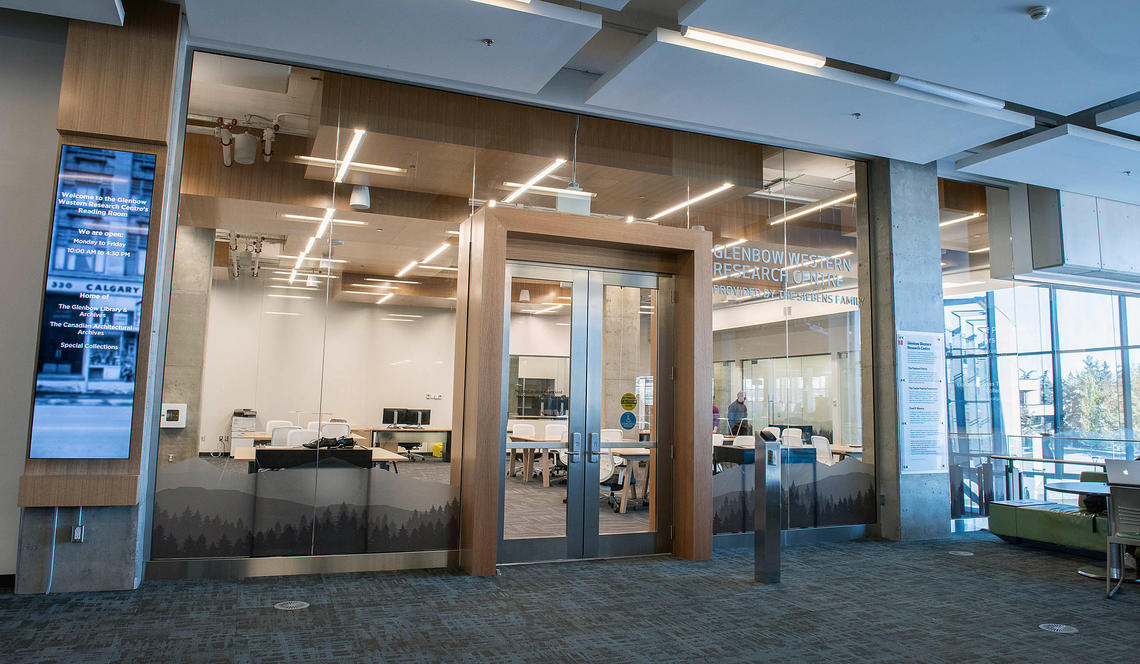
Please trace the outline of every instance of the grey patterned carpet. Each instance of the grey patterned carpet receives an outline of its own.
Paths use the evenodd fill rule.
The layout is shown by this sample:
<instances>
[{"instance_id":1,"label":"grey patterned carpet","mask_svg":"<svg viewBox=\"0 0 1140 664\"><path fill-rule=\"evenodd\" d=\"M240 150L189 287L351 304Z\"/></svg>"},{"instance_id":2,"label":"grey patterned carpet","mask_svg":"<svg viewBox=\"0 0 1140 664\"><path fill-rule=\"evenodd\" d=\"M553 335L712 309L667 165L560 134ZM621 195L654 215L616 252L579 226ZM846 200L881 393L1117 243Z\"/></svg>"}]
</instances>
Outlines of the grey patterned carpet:
<instances>
[{"instance_id":1,"label":"grey patterned carpet","mask_svg":"<svg viewBox=\"0 0 1140 664\"><path fill-rule=\"evenodd\" d=\"M865 541L785 550L782 585L763 588L751 582L751 551L746 549L719 550L711 562L691 563L669 557L505 567L497 578L473 578L446 571L429 571L209 581L147 582L135 592L38 596L0 596L0 658L7 662L814 662L1135 662L1140 651L1140 586L1125 587L1112 601L1102 600L1103 584L1077 576L1073 570L1092 561L1074 556L1006 545L983 531L933 542L898 544ZM272 603L290 599L308 600L310 609L294 612L274 611ZM1080 629L1078 634L1053 634L1038 629L1040 623L1067 623ZM975 556L950 555L950 551L969 551Z\"/></svg>"}]
</instances>

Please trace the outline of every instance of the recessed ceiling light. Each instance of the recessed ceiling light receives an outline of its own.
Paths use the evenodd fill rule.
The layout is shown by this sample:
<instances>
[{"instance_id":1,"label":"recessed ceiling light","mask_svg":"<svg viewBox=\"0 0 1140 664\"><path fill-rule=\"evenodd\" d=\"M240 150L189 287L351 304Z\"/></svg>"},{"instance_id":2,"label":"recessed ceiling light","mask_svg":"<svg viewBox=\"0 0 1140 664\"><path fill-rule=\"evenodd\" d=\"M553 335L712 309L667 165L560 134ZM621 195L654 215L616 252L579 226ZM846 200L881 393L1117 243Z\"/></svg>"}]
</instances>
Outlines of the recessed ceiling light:
<instances>
[{"instance_id":1,"label":"recessed ceiling light","mask_svg":"<svg viewBox=\"0 0 1140 664\"><path fill-rule=\"evenodd\" d=\"M390 284L376 284L358 283L354 283L350 286L357 287L364 287L386 289L397 289L398 287L394 285ZM371 294L375 294L374 292Z\"/></svg>"},{"instance_id":2,"label":"recessed ceiling light","mask_svg":"<svg viewBox=\"0 0 1140 664\"><path fill-rule=\"evenodd\" d=\"M380 320L386 321L399 322L416 322L412 319L402 318L384 317Z\"/></svg>"},{"instance_id":3,"label":"recessed ceiling light","mask_svg":"<svg viewBox=\"0 0 1140 664\"><path fill-rule=\"evenodd\" d=\"M354 171L359 171L389 175L405 175L408 169L390 166L357 162L352 162L349 166L349 170ZM343 162L337 160L306 155L297 155L296 159L319 166L325 167L334 168L343 164Z\"/></svg>"},{"instance_id":4,"label":"recessed ceiling light","mask_svg":"<svg viewBox=\"0 0 1140 664\"><path fill-rule=\"evenodd\" d=\"M292 316L300 316L300 313L292 312L270 311L265 311L262 313L269 315Z\"/></svg>"},{"instance_id":5,"label":"recessed ceiling light","mask_svg":"<svg viewBox=\"0 0 1140 664\"><path fill-rule=\"evenodd\" d=\"M324 217L316 217L303 215L289 214L281 214L281 218L297 221L315 222L319 223L324 221ZM350 220L331 218L331 223L336 224L357 225L362 226L367 225L367 222L355 220Z\"/></svg>"},{"instance_id":6,"label":"recessed ceiling light","mask_svg":"<svg viewBox=\"0 0 1140 664\"><path fill-rule=\"evenodd\" d=\"M382 278L365 277L365 281L371 281L387 283L399 283L404 284L419 285L421 282L409 280L392 279Z\"/></svg>"}]
</instances>

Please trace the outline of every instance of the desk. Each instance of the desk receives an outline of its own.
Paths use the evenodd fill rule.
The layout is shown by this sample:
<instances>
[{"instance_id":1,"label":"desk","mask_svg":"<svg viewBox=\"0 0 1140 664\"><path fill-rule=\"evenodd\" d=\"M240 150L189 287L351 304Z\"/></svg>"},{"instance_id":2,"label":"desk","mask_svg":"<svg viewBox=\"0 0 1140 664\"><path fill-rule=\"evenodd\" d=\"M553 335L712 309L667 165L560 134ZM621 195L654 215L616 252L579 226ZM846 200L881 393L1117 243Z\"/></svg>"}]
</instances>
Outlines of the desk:
<instances>
[{"instance_id":1,"label":"desk","mask_svg":"<svg viewBox=\"0 0 1140 664\"><path fill-rule=\"evenodd\" d=\"M1110 492L1107 483L1099 482L1063 481L1045 484L1045 490L1061 493L1094 495L1106 497L1107 524L1112 524L1112 509ZM1130 571L1124 566L1123 561L1116 559L1114 555L1115 547L1110 547L1106 555L1114 558L1111 562L1112 579L1122 579L1127 583L1138 583L1137 571ZM1086 577L1105 581L1105 567L1084 567L1077 570L1079 574Z\"/></svg>"},{"instance_id":2,"label":"desk","mask_svg":"<svg viewBox=\"0 0 1140 664\"><path fill-rule=\"evenodd\" d=\"M563 441L542 440L526 436L517 436L512 434L507 437L513 445L507 449L511 450L522 449L524 454L523 467L524 474L523 481L528 483L533 472L534 450L543 450L541 465L543 476L543 487L549 487L551 470L550 461L550 456L547 452L567 449L567 443ZM510 464L508 468L508 476L514 476L514 455L512 451Z\"/></svg>"},{"instance_id":3,"label":"desk","mask_svg":"<svg viewBox=\"0 0 1140 664\"><path fill-rule=\"evenodd\" d=\"M252 439L255 443L268 443L272 441L272 436L270 432L256 431L254 432L247 432L239 434L233 437L248 439ZM367 439L354 433L350 435L358 445L367 441ZM314 440L318 437L316 431L312 431Z\"/></svg>"},{"instance_id":4,"label":"desk","mask_svg":"<svg viewBox=\"0 0 1140 664\"><path fill-rule=\"evenodd\" d=\"M267 450L293 452L302 452L313 455L313 459L317 459L316 450L303 447L292 446L292 447L278 446L274 447L240 447L235 450L231 450L231 457L236 461L248 461L252 466L256 466L256 454L258 450ZM357 448L338 448L342 449L370 449L372 464L385 464L392 463L393 470L398 471L396 464L407 459L402 455L380 448L355 447ZM321 452L328 452L328 448L322 448Z\"/></svg>"},{"instance_id":5,"label":"desk","mask_svg":"<svg viewBox=\"0 0 1140 664\"><path fill-rule=\"evenodd\" d=\"M401 428L368 426L368 427L353 428L353 433L362 436L371 442L372 447L381 447L393 452L399 452L400 446L429 445L435 443L443 443L442 461L450 462L451 429L433 428Z\"/></svg>"},{"instance_id":6,"label":"desk","mask_svg":"<svg viewBox=\"0 0 1140 664\"><path fill-rule=\"evenodd\" d=\"M625 514L631 489L631 479L634 471L633 462L647 461L646 480L642 498L649 501L649 518L650 524L655 524L655 515L654 502L649 499L654 468L656 448L634 447L636 448L610 448L609 452L626 460L627 468L623 482L622 496L619 506L619 513Z\"/></svg>"}]
</instances>

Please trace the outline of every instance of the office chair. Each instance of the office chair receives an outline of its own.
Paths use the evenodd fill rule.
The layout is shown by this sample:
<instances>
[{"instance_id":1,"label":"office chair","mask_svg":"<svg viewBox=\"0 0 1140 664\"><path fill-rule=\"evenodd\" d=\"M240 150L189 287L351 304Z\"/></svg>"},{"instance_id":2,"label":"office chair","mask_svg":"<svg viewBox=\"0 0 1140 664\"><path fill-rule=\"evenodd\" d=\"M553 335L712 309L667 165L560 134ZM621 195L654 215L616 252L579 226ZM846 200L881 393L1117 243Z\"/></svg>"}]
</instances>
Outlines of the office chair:
<instances>
[{"instance_id":1,"label":"office chair","mask_svg":"<svg viewBox=\"0 0 1140 664\"><path fill-rule=\"evenodd\" d=\"M271 435L274 429L285 426L293 426L293 422L286 420L267 420L265 427L265 431Z\"/></svg>"},{"instance_id":2,"label":"office chair","mask_svg":"<svg viewBox=\"0 0 1140 664\"><path fill-rule=\"evenodd\" d=\"M320 425L320 438L339 438L351 436L351 429L348 423L342 422L327 422Z\"/></svg>"},{"instance_id":3,"label":"office chair","mask_svg":"<svg viewBox=\"0 0 1140 664\"><path fill-rule=\"evenodd\" d=\"M770 433L774 438L774 440L779 440L781 437L781 430L777 427L769 426L762 429L762 431Z\"/></svg>"},{"instance_id":4,"label":"office chair","mask_svg":"<svg viewBox=\"0 0 1140 664\"><path fill-rule=\"evenodd\" d=\"M711 441L714 448L714 456L715 454L715 447L724 444L724 435L717 433L713 433L711 439ZM716 474L722 471L722 464L716 462L714 457L713 466L713 473Z\"/></svg>"},{"instance_id":5,"label":"office chair","mask_svg":"<svg viewBox=\"0 0 1140 664\"><path fill-rule=\"evenodd\" d=\"M310 431L319 432L322 423L318 421L311 421L307 423L305 428Z\"/></svg>"},{"instance_id":6,"label":"office chair","mask_svg":"<svg viewBox=\"0 0 1140 664\"><path fill-rule=\"evenodd\" d=\"M783 445L792 446L804 446L803 432L801 428L788 427L783 430L781 437L781 441Z\"/></svg>"},{"instance_id":7,"label":"office chair","mask_svg":"<svg viewBox=\"0 0 1140 664\"><path fill-rule=\"evenodd\" d=\"M1110 502L1107 544L1109 548L1106 564L1106 599L1110 599L1120 589L1126 575L1124 554L1126 546L1140 547L1140 476L1134 484L1109 484ZM1114 586L1112 564L1115 557L1120 566L1120 578Z\"/></svg>"},{"instance_id":8,"label":"office chair","mask_svg":"<svg viewBox=\"0 0 1140 664\"><path fill-rule=\"evenodd\" d=\"M543 439L547 441L557 441L565 443L568 439L568 430L567 425L559 423L551 423L545 425L544 434ZM548 456L551 467L551 475L554 475L558 471L566 469L568 465L563 459L566 454L566 450L542 450L541 453Z\"/></svg>"},{"instance_id":9,"label":"office chair","mask_svg":"<svg viewBox=\"0 0 1140 664\"><path fill-rule=\"evenodd\" d=\"M755 448L755 436L749 435L747 436L736 436L733 442L733 446L748 448Z\"/></svg>"},{"instance_id":10,"label":"office chair","mask_svg":"<svg viewBox=\"0 0 1140 664\"><path fill-rule=\"evenodd\" d=\"M313 441L317 435L315 431L304 429L298 427L288 431L286 435L286 445L290 447L300 447L305 443Z\"/></svg>"},{"instance_id":11,"label":"office chair","mask_svg":"<svg viewBox=\"0 0 1140 664\"><path fill-rule=\"evenodd\" d=\"M288 446L288 436L290 432L303 430L298 426L291 425L287 426L281 426L275 427L272 431L270 445L274 447L281 447Z\"/></svg>"},{"instance_id":12,"label":"office chair","mask_svg":"<svg viewBox=\"0 0 1140 664\"><path fill-rule=\"evenodd\" d=\"M815 449L817 462L829 466L834 465L837 460L831 450L829 441L826 437L814 435L811 438L812 445Z\"/></svg>"}]
</instances>

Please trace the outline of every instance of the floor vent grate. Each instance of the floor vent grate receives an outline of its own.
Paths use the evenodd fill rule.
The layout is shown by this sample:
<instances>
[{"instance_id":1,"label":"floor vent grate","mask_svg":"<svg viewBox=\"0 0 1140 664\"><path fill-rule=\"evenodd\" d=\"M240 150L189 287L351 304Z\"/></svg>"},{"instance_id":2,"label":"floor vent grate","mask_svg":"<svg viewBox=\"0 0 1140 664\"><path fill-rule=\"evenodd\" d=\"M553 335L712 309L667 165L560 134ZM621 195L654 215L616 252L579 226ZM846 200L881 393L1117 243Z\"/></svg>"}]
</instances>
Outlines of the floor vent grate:
<instances>
[{"instance_id":1,"label":"floor vent grate","mask_svg":"<svg viewBox=\"0 0 1140 664\"><path fill-rule=\"evenodd\" d=\"M308 608L310 604L306 602L297 600L290 600L276 603L273 605L276 610L291 611L300 610Z\"/></svg>"}]
</instances>

